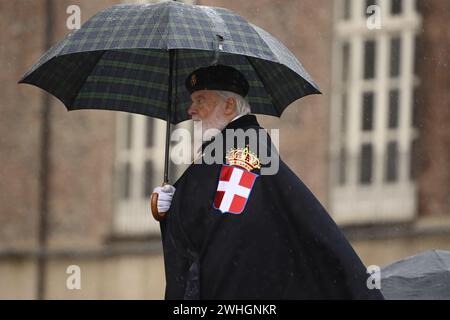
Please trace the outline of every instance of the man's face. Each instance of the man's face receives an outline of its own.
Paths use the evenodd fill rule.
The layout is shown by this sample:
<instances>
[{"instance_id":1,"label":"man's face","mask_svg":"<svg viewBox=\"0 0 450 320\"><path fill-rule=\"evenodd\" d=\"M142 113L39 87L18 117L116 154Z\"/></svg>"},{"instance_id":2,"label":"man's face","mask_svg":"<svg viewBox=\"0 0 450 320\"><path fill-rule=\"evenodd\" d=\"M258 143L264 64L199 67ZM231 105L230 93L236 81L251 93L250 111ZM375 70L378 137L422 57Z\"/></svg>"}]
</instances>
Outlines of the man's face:
<instances>
[{"instance_id":1,"label":"man's face","mask_svg":"<svg viewBox=\"0 0 450 320\"><path fill-rule=\"evenodd\" d=\"M211 116L214 112L214 110L218 104L219 104L220 100L219 96L215 92L207 90L200 90L191 94L191 98L192 102L191 106L188 108L187 113L191 116L193 121L208 121Z\"/></svg>"},{"instance_id":2,"label":"man's face","mask_svg":"<svg viewBox=\"0 0 450 320\"><path fill-rule=\"evenodd\" d=\"M207 90L199 90L191 94L192 103L187 112L192 118L194 121L194 130L200 130L202 139L205 140L210 140L211 137L217 134L217 130L222 130L234 116L234 108L232 102L228 103L222 99L220 97L216 92Z\"/></svg>"}]
</instances>

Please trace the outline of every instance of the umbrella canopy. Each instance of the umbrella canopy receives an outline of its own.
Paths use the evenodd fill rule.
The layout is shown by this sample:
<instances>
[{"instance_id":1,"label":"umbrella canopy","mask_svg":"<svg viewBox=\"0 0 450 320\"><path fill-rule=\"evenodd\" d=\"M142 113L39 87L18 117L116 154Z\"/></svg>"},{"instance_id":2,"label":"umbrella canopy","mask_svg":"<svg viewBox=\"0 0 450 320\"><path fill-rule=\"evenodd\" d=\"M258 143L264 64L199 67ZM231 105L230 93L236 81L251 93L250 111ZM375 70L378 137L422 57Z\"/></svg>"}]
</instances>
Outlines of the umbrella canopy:
<instances>
[{"instance_id":1,"label":"umbrella canopy","mask_svg":"<svg viewBox=\"0 0 450 320\"><path fill-rule=\"evenodd\" d=\"M150 116L176 123L189 119L186 110L190 103L190 95L184 85L185 78L195 69L213 64L222 64L234 67L245 75L251 87L247 98L254 113L280 116L286 107L295 100L310 94L320 93L317 86L293 54L280 42L267 32L226 9L191 5L173 1L154 4L127 4L117 5L100 12L87 21L79 30L75 30L54 46L27 72L19 82L36 85L60 99L69 110L82 109L104 109L131 112Z\"/></svg>"},{"instance_id":2,"label":"umbrella canopy","mask_svg":"<svg viewBox=\"0 0 450 320\"><path fill-rule=\"evenodd\" d=\"M381 290L386 299L450 299L450 251L432 250L410 257L406 258L385 267L381 271Z\"/></svg>"}]
</instances>

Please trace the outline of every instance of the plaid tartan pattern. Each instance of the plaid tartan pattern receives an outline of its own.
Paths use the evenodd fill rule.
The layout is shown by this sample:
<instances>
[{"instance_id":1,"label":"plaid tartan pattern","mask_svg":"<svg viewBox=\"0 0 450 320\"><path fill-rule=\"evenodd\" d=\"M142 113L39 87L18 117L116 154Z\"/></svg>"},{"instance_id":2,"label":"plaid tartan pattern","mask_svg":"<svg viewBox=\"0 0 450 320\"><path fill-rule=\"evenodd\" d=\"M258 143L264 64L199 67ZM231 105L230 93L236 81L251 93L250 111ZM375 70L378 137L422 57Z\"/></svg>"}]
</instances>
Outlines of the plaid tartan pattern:
<instances>
[{"instance_id":1,"label":"plaid tartan pattern","mask_svg":"<svg viewBox=\"0 0 450 320\"><path fill-rule=\"evenodd\" d=\"M166 119L168 95L169 69L169 49L176 49L172 98L173 104L171 122L176 123L188 119L186 110L190 103L190 96L184 85L184 80L193 70L212 64L218 50L217 34L223 37L223 47L218 56L218 63L233 66L245 75L250 84L250 90L247 97L254 113L258 113L279 116L290 103L308 94L319 93L318 87L292 53L275 38L262 29L247 22L241 17L226 9L202 6L194 6L171 1L155 4L137 4L117 5L98 13L84 24L82 28L71 33L45 53L20 81L38 86L60 99L69 110L80 109L104 109L126 111Z\"/></svg>"}]
</instances>

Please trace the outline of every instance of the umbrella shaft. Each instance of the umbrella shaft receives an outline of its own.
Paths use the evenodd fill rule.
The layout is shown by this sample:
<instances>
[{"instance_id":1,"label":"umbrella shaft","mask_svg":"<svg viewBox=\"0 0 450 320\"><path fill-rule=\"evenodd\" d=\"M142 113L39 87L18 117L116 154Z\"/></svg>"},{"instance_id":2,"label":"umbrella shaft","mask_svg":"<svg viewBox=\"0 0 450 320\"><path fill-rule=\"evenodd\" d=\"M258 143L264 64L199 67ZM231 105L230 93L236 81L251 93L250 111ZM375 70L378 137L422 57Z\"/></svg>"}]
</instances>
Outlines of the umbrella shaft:
<instances>
[{"instance_id":1,"label":"umbrella shaft","mask_svg":"<svg viewBox=\"0 0 450 320\"><path fill-rule=\"evenodd\" d=\"M172 50L169 50L169 72L168 95L167 115L166 124L166 138L165 151L164 174L164 184L167 184L169 181L168 171L169 157L170 137L171 127L171 112L172 102L173 74L175 59L174 55L176 51Z\"/></svg>"}]
</instances>

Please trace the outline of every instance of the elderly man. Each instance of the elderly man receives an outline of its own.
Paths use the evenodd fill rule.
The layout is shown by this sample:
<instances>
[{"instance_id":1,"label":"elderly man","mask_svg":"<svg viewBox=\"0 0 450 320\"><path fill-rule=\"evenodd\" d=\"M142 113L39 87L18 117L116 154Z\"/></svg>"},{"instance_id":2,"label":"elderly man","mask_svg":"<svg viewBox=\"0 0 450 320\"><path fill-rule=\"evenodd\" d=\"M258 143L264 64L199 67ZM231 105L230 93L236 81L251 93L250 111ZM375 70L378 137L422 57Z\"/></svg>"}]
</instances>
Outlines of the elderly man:
<instances>
[{"instance_id":1,"label":"elderly man","mask_svg":"<svg viewBox=\"0 0 450 320\"><path fill-rule=\"evenodd\" d=\"M174 185L154 189L159 194L158 209L168 214L161 224L166 276L166 299L383 299L378 289L370 290L367 285L369 276L364 266L339 229L315 197L294 173L277 157L278 164L276 173L264 174L263 169L271 164L261 160L263 154L277 154L268 136L258 123L255 116L250 114L250 107L244 98L249 90L249 85L244 76L234 68L219 65L195 70L186 80L186 87L191 92L192 104L187 111L195 122L201 122L207 141L202 145L203 157L211 156L221 160L209 164L202 162L192 164ZM247 133L252 130L265 135L245 135L258 138L256 145L247 140L238 144L233 133L238 131ZM229 149L226 145L231 137L233 148ZM214 137L207 133L212 129L216 129Z\"/></svg>"}]
</instances>

